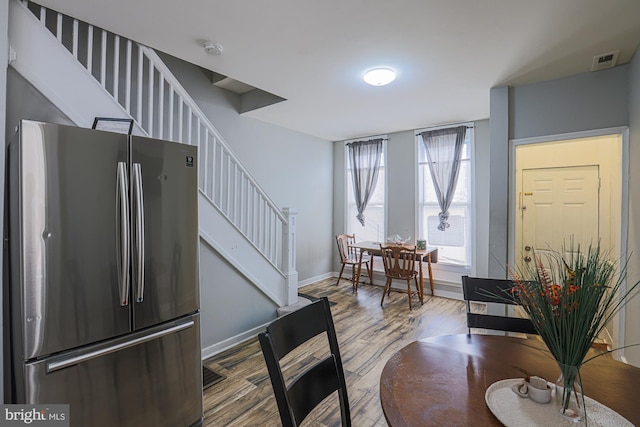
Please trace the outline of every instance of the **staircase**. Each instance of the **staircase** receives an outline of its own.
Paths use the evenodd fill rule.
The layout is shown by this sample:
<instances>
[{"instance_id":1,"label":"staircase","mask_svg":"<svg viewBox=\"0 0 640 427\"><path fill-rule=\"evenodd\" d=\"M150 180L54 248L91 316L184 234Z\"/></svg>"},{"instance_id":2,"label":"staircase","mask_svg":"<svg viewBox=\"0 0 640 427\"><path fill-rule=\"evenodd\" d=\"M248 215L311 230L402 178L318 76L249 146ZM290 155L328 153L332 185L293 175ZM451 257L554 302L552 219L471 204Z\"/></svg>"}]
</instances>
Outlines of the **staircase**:
<instances>
[{"instance_id":1,"label":"staircase","mask_svg":"<svg viewBox=\"0 0 640 427\"><path fill-rule=\"evenodd\" d=\"M295 210L287 208L279 209L242 164L209 120L153 50L132 41L27 1L11 0L9 14L10 65L48 98L79 127L91 127L96 116L134 119L134 133L199 146L199 216L200 238L223 257L279 307L297 302L297 278L295 252Z\"/></svg>"}]
</instances>

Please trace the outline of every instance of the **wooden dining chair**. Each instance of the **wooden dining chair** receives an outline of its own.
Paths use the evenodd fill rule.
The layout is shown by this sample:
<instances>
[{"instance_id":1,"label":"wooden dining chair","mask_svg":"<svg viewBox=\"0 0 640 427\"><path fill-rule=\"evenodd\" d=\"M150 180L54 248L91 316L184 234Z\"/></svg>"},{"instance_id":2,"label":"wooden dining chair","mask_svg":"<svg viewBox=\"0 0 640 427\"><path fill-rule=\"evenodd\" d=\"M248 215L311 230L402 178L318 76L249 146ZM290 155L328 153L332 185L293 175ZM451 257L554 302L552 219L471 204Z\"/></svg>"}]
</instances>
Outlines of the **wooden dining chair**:
<instances>
[{"instance_id":1,"label":"wooden dining chair","mask_svg":"<svg viewBox=\"0 0 640 427\"><path fill-rule=\"evenodd\" d=\"M328 299L323 298L275 320L266 328L266 332L259 334L259 340L268 370L283 426L288 427L298 426L316 406L337 391L341 415L342 426L351 427L350 410L344 373L336 334ZM311 366L305 366L302 374L286 384L279 361L295 349L318 335L325 335L328 341L328 348L323 354L324 359L318 361L312 360Z\"/></svg>"},{"instance_id":2,"label":"wooden dining chair","mask_svg":"<svg viewBox=\"0 0 640 427\"><path fill-rule=\"evenodd\" d=\"M384 301L385 294L390 295L391 285L394 279L402 280L407 282L407 292L409 300L410 311L412 308L412 301L411 281L414 281L417 294L420 298L420 291L417 278L419 273L415 270L416 256L416 247L408 247L393 245L385 246L381 245L381 253L383 261L386 279L386 283L382 293L381 307Z\"/></svg>"},{"instance_id":3,"label":"wooden dining chair","mask_svg":"<svg viewBox=\"0 0 640 427\"><path fill-rule=\"evenodd\" d=\"M358 285L360 280L362 265L365 264L370 284L372 284L373 270L373 257L367 252L354 247L356 240L355 234L351 235L347 234L341 234L336 236L336 241L341 262L341 267L338 279L336 285L338 285L346 265L351 265L352 269L352 277L351 277L353 292L357 292Z\"/></svg>"},{"instance_id":4,"label":"wooden dining chair","mask_svg":"<svg viewBox=\"0 0 640 427\"><path fill-rule=\"evenodd\" d=\"M497 303L500 304L517 305L517 303L509 298L509 292L513 286L513 281L505 279L496 279L462 276L463 295L467 306L467 319L468 333L471 334L471 328L477 328L529 334L538 334L530 319L506 316L491 315L471 312L471 302Z\"/></svg>"}]
</instances>

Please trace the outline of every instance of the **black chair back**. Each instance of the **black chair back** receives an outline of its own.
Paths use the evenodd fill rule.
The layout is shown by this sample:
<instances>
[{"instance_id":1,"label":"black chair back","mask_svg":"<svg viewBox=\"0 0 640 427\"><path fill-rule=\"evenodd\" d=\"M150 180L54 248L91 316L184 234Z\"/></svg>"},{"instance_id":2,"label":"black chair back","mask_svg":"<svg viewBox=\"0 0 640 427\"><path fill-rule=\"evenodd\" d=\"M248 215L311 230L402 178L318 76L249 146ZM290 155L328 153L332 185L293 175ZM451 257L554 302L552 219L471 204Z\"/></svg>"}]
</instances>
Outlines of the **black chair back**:
<instances>
[{"instance_id":1,"label":"black chair back","mask_svg":"<svg viewBox=\"0 0 640 427\"><path fill-rule=\"evenodd\" d=\"M537 334L537 333L530 319L525 318L521 318L472 313L470 302L484 302L517 305L515 301L511 300L509 291L513 288L513 281L505 279L498 279L478 278L466 276L462 276L462 284L464 297L467 307L467 325L469 329L474 328L497 330L530 334Z\"/></svg>"},{"instance_id":2,"label":"black chair back","mask_svg":"<svg viewBox=\"0 0 640 427\"><path fill-rule=\"evenodd\" d=\"M298 426L315 407L333 392L338 391L343 426L351 426L350 413L345 379L336 335L328 299L325 297L275 320L266 328L266 332L259 334L259 339L272 384L283 426L288 427ZM309 368L287 385L282 374L280 360L293 350L321 333L326 333L329 345L329 355Z\"/></svg>"}]
</instances>

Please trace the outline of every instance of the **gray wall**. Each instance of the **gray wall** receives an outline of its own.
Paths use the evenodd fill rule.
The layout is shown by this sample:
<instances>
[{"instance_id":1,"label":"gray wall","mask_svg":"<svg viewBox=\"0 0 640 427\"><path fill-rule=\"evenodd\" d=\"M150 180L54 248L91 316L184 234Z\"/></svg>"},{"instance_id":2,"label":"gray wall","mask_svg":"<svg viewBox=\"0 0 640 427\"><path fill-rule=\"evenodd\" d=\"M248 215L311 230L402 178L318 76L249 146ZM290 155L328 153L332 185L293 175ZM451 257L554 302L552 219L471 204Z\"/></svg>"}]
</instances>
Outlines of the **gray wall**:
<instances>
[{"instance_id":1,"label":"gray wall","mask_svg":"<svg viewBox=\"0 0 640 427\"><path fill-rule=\"evenodd\" d=\"M510 95L510 106L511 122L509 127L511 140L543 135L547 135L627 125L628 119L628 65L602 71L585 73L565 78L534 84L512 87Z\"/></svg>"},{"instance_id":2,"label":"gray wall","mask_svg":"<svg viewBox=\"0 0 640 427\"><path fill-rule=\"evenodd\" d=\"M253 285L230 264L205 243L201 239L200 244L200 297L202 306L201 313L201 332L202 348L206 354L215 353L225 347L224 343L226 339L233 345L238 340L233 337L244 336L248 331L251 336L251 331L261 327L275 317L276 305ZM215 345L215 349L210 348Z\"/></svg>"},{"instance_id":3,"label":"gray wall","mask_svg":"<svg viewBox=\"0 0 640 427\"><path fill-rule=\"evenodd\" d=\"M640 49L635 54L629 70L629 162L631 166L629 173L629 220L628 249L633 253L632 262L628 272L629 282L640 280L640 166L640 161ZM626 315L626 335L625 340L627 344L640 344L640 295L634 301L627 306ZM640 347L634 347L624 350L628 361L640 367Z\"/></svg>"},{"instance_id":4,"label":"gray wall","mask_svg":"<svg viewBox=\"0 0 640 427\"><path fill-rule=\"evenodd\" d=\"M490 143L488 147L490 151L489 160L490 167L489 178L489 199L490 203L489 218L489 245L485 249L489 254L487 270L489 277L498 278L506 277L505 266L507 262L508 204L508 166L509 118L509 90L506 86L490 90Z\"/></svg>"},{"instance_id":5,"label":"gray wall","mask_svg":"<svg viewBox=\"0 0 640 427\"><path fill-rule=\"evenodd\" d=\"M507 232L508 192L508 140L544 136L622 126L630 126L630 148L629 163L633 165L640 162L640 60L636 54L632 65L625 65L604 71L586 73L570 77L539 83L508 88L500 87L491 89L491 221L490 251L498 256L502 265L506 265ZM630 223L628 248L636 254L640 251L639 209L640 201L640 170L631 166L629 180L629 211ZM636 298L626 308L626 345L640 343L640 298ZM640 258L636 255L632 259L629 275L630 282L640 279ZM640 348L629 348L625 353L630 363L640 366Z\"/></svg>"},{"instance_id":6,"label":"gray wall","mask_svg":"<svg viewBox=\"0 0 640 427\"><path fill-rule=\"evenodd\" d=\"M490 257L488 249L490 234L489 226L490 210L490 175L491 171L490 156L491 133L490 120L475 121L474 162L473 177L475 189L475 211L474 220L475 242L474 246L475 254L475 259L474 274L481 277L488 277L488 264Z\"/></svg>"},{"instance_id":7,"label":"gray wall","mask_svg":"<svg viewBox=\"0 0 640 427\"><path fill-rule=\"evenodd\" d=\"M409 236L413 239L417 239L417 199L417 184L416 177L417 171L416 142L414 130L388 134L386 165L387 187L386 195L387 219L387 225L386 236L397 234L401 236Z\"/></svg>"},{"instance_id":8,"label":"gray wall","mask_svg":"<svg viewBox=\"0 0 640 427\"><path fill-rule=\"evenodd\" d=\"M72 121L17 72L13 68L9 68L7 79L7 90L6 137L7 141L14 135L20 119L28 119L53 123L71 125L75 125Z\"/></svg>"}]
</instances>

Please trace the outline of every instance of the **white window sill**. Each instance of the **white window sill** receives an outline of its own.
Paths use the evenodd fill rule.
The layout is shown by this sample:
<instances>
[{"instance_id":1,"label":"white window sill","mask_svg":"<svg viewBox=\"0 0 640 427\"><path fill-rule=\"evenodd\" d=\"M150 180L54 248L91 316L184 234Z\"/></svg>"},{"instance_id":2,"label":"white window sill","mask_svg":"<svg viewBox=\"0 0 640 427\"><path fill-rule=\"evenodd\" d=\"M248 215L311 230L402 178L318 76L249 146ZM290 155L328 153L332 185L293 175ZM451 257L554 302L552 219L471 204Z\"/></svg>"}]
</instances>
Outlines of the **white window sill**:
<instances>
[{"instance_id":1,"label":"white window sill","mask_svg":"<svg viewBox=\"0 0 640 427\"><path fill-rule=\"evenodd\" d=\"M471 271L471 267L467 266L439 263L432 264L433 276L435 282L445 283L456 286L461 286L461 277L465 275L469 275Z\"/></svg>"}]
</instances>

